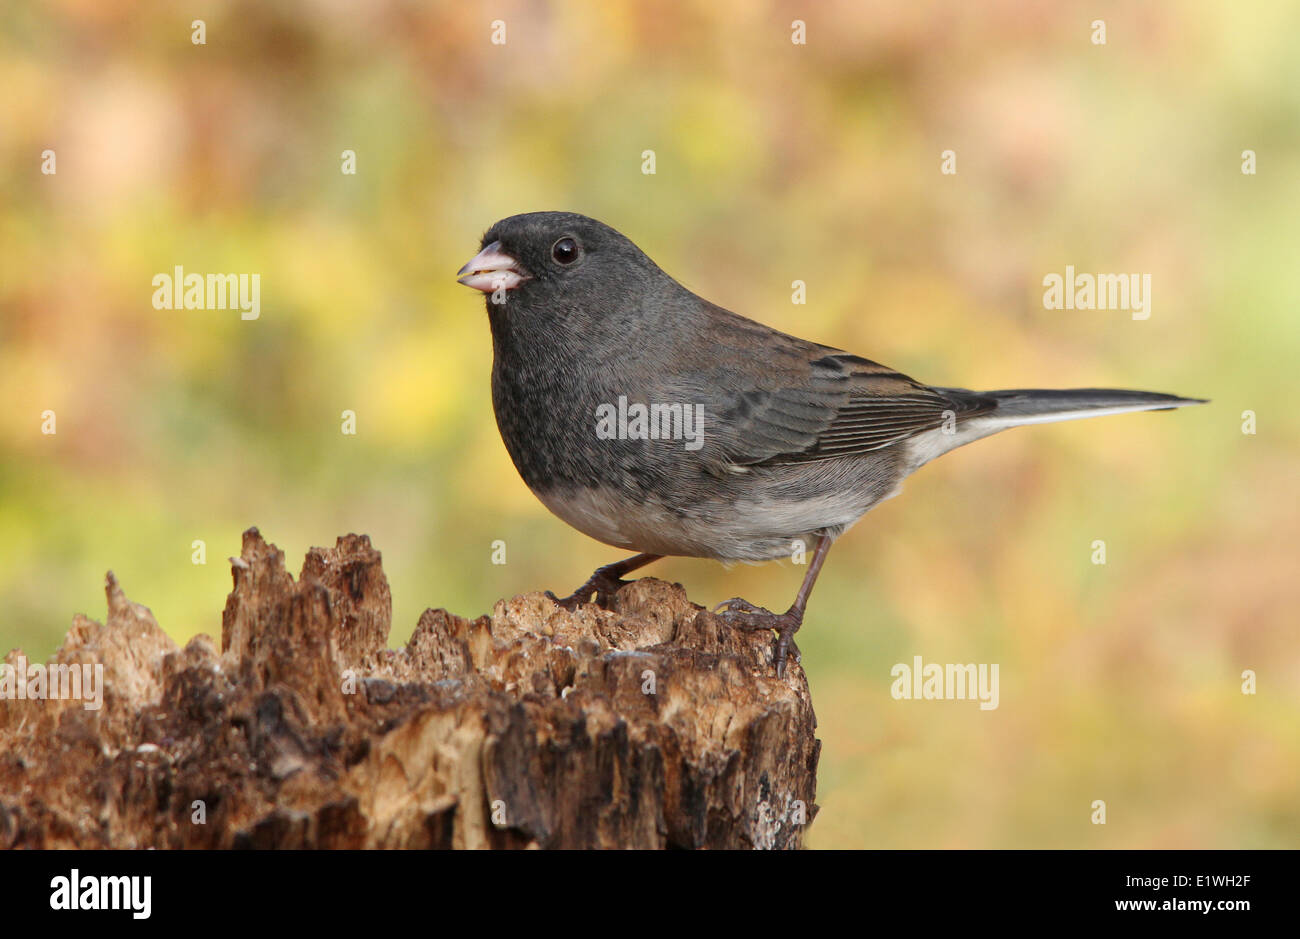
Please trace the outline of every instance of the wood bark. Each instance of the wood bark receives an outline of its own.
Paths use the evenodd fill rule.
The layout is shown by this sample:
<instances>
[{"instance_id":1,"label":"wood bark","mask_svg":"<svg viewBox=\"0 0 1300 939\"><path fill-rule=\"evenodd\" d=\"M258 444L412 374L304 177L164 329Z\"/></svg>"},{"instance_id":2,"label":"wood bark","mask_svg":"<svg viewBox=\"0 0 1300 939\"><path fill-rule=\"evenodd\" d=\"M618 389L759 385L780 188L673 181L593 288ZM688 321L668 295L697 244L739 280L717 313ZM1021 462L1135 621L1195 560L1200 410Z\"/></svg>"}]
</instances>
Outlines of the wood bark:
<instances>
[{"instance_id":1,"label":"wood bark","mask_svg":"<svg viewBox=\"0 0 1300 939\"><path fill-rule=\"evenodd\" d=\"M107 584L108 614L104 625L79 615L52 663L101 663L106 677L102 708L90 711L78 700L0 700L0 847L181 848L795 848L815 815L815 776L820 744L804 671L792 662L783 681L773 674L771 635L731 630L688 600L682 587L646 577L620 589L609 612L588 605L571 614L538 592L498 602L490 615L468 620L439 609L425 611L405 649L387 649L392 603L380 556L365 536L341 536L334 548L312 548L296 581L286 570L282 553L253 529L245 533L224 615L220 650L204 635L178 649L145 607L129 601L110 572Z\"/></svg>"}]
</instances>

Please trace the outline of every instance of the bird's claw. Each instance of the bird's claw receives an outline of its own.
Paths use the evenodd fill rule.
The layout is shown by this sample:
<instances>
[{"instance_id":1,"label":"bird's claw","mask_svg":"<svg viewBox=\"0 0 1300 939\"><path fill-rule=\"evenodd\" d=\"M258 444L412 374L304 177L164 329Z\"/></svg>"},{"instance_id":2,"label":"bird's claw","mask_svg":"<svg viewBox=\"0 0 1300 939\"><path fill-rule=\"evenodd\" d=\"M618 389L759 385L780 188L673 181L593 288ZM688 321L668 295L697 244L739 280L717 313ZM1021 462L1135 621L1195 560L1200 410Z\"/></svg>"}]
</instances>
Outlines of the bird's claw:
<instances>
[{"instance_id":1,"label":"bird's claw","mask_svg":"<svg viewBox=\"0 0 1300 939\"><path fill-rule=\"evenodd\" d=\"M737 613L771 614L766 609L759 607L740 597L734 597L717 605L713 611L716 614L724 612Z\"/></svg>"},{"instance_id":2,"label":"bird's claw","mask_svg":"<svg viewBox=\"0 0 1300 939\"><path fill-rule=\"evenodd\" d=\"M578 591L564 598L560 598L552 590L545 590L544 595L562 608L570 612L574 612L580 604L587 601L590 591L584 594Z\"/></svg>"},{"instance_id":3,"label":"bird's claw","mask_svg":"<svg viewBox=\"0 0 1300 939\"><path fill-rule=\"evenodd\" d=\"M593 577L567 597L559 599L552 591L546 590L543 594L569 612L573 612L582 604L594 601L596 605L603 609L610 609L615 595L621 587L625 586L630 582L615 578L597 575Z\"/></svg>"},{"instance_id":4,"label":"bird's claw","mask_svg":"<svg viewBox=\"0 0 1300 939\"><path fill-rule=\"evenodd\" d=\"M752 604L740 598L733 598L718 606L714 615L731 627L746 630L775 630L778 635L775 651L776 673L778 678L784 677L787 660L792 651L796 662L802 660L799 651L793 642L793 634L798 631L802 621L802 613L793 609L782 614L778 614Z\"/></svg>"}]
</instances>

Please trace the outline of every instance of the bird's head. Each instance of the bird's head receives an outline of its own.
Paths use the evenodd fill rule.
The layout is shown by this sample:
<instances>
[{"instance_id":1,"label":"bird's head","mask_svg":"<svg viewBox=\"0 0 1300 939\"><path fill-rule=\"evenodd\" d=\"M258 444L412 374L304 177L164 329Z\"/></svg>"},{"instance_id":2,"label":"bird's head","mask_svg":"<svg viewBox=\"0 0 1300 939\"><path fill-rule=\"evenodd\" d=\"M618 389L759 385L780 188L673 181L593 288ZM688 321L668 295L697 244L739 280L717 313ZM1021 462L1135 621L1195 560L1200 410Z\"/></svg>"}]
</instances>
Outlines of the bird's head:
<instances>
[{"instance_id":1,"label":"bird's head","mask_svg":"<svg viewBox=\"0 0 1300 939\"><path fill-rule=\"evenodd\" d=\"M555 315L564 310L598 308L612 302L625 302L639 292L669 279L634 243L612 228L587 216L564 212L537 212L511 216L496 223L483 235L480 252L460 269L457 282L488 294L489 308L519 304Z\"/></svg>"}]
</instances>

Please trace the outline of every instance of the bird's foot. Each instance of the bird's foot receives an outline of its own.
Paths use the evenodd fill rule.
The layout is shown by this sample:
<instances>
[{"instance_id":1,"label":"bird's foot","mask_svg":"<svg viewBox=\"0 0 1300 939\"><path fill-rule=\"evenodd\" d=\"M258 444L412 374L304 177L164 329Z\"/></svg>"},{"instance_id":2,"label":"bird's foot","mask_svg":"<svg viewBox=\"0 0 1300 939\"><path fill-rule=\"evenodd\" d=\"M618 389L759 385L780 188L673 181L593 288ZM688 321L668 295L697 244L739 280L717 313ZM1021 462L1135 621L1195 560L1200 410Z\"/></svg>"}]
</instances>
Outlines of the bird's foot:
<instances>
[{"instance_id":1,"label":"bird's foot","mask_svg":"<svg viewBox=\"0 0 1300 939\"><path fill-rule=\"evenodd\" d=\"M757 606L737 596L715 607L714 615L731 627L746 630L775 630L778 636L775 650L776 672L778 678L784 677L787 659L792 652L797 663L801 658L798 648L793 644L793 635L801 626L803 615L801 610L794 609L778 614Z\"/></svg>"},{"instance_id":2,"label":"bird's foot","mask_svg":"<svg viewBox=\"0 0 1300 939\"><path fill-rule=\"evenodd\" d=\"M545 591L544 595L569 612L574 612L581 604L593 601L602 609L610 609L615 593L630 582L611 575L602 570L597 570L584 584L567 597L559 598L551 591Z\"/></svg>"},{"instance_id":3,"label":"bird's foot","mask_svg":"<svg viewBox=\"0 0 1300 939\"><path fill-rule=\"evenodd\" d=\"M715 606L713 613L718 614L723 612L736 613L771 614L766 609L759 607L740 597L734 597ZM765 626L761 627L747 627L737 622L736 628L770 628Z\"/></svg>"}]
</instances>

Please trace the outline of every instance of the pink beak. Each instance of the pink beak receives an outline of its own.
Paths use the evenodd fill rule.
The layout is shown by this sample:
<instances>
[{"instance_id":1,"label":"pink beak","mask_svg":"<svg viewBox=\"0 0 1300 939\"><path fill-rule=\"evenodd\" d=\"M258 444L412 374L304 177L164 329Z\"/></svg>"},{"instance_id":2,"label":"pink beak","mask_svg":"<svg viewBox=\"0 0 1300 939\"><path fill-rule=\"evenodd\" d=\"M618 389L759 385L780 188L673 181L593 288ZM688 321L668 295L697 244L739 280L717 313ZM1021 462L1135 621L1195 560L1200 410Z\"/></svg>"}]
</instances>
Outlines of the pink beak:
<instances>
[{"instance_id":1,"label":"pink beak","mask_svg":"<svg viewBox=\"0 0 1300 939\"><path fill-rule=\"evenodd\" d=\"M488 293L501 289L508 290L513 289L528 278L521 270L517 261L501 249L500 241L496 241L488 245L458 271L458 283Z\"/></svg>"}]
</instances>

